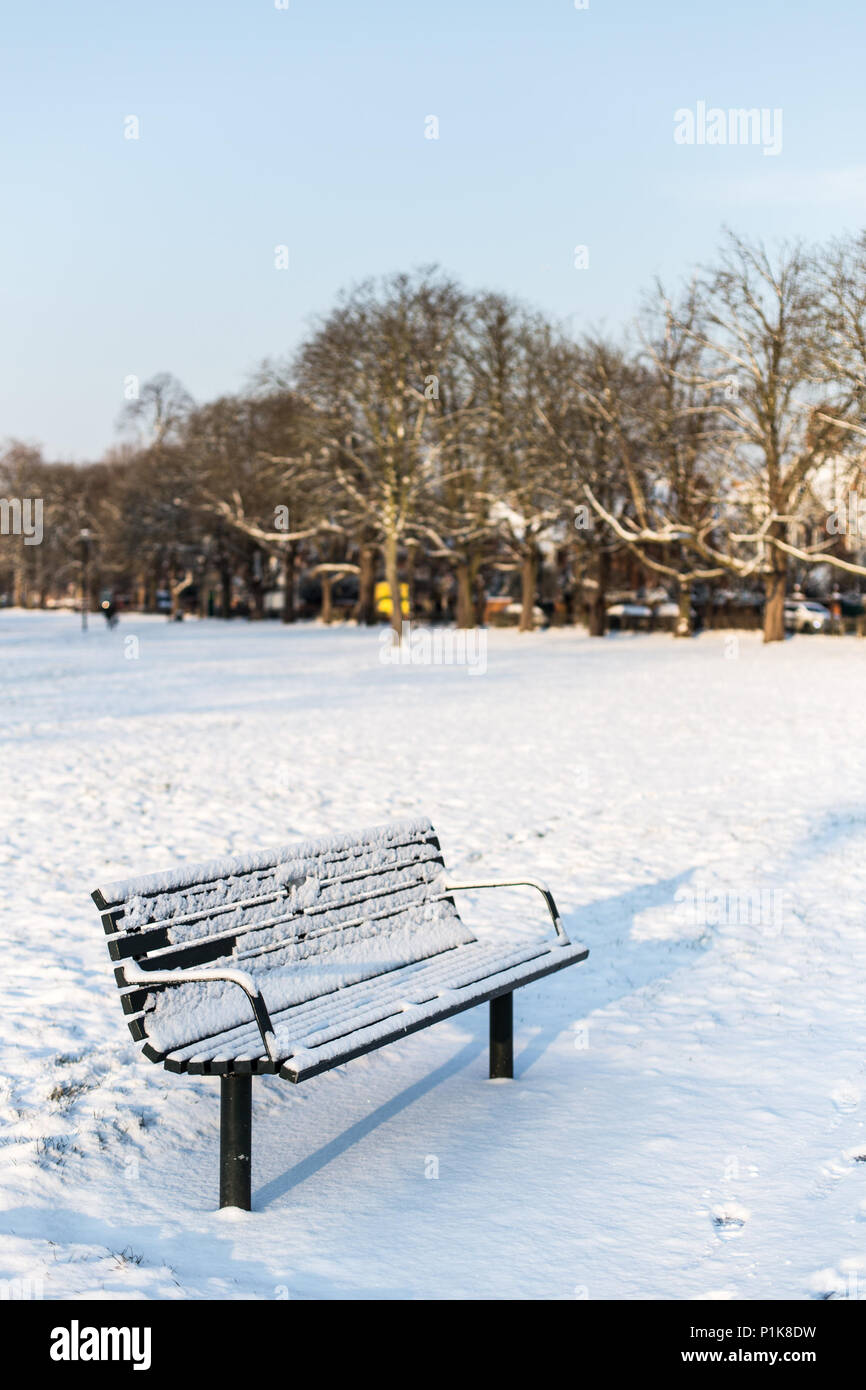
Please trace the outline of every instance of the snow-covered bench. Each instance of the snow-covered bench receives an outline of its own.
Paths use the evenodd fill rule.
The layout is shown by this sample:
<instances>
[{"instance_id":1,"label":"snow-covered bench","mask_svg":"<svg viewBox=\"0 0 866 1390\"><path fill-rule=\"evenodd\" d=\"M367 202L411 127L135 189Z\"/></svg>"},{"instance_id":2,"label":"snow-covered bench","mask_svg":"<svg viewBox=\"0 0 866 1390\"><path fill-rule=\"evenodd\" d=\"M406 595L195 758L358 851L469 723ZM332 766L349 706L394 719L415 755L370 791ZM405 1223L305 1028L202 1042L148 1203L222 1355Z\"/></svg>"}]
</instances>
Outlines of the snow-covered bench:
<instances>
[{"instance_id":1,"label":"snow-covered bench","mask_svg":"<svg viewBox=\"0 0 866 1390\"><path fill-rule=\"evenodd\" d=\"M221 1076L220 1205L250 1206L251 1076L270 1072L296 1083L482 1002L490 1001L490 1075L512 1076L512 990L587 957L587 950L569 942L548 888L533 879L448 884L437 834L428 820L406 820L367 830L112 883L92 894L102 917L129 1027L147 1057L174 1072ZM541 892L553 922L553 937L533 940L478 940L461 921L451 895L463 889L530 886Z\"/></svg>"}]
</instances>

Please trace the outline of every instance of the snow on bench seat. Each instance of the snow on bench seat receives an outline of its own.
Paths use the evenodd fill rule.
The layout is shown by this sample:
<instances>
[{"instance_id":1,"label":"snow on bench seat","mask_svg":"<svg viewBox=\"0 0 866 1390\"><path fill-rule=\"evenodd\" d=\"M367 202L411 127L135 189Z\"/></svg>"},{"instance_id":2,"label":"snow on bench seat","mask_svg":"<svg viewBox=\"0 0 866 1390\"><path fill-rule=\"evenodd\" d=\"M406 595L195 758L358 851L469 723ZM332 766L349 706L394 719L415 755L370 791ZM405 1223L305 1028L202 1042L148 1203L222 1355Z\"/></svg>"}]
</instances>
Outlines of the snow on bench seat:
<instances>
[{"instance_id":1,"label":"snow on bench seat","mask_svg":"<svg viewBox=\"0 0 866 1390\"><path fill-rule=\"evenodd\" d=\"M562 947L556 943L538 942L509 951L504 946L472 942L446 952L427 963L414 964L341 990L337 996L327 995L272 1016L281 1065L274 1064L264 1055L259 1035L252 1025L168 1053L164 1064L171 1071L213 1075L228 1070L259 1072L278 1071L286 1080L299 1081L375 1047L394 1040L491 997L495 992L505 992L586 957L586 949L576 945Z\"/></svg>"}]
</instances>

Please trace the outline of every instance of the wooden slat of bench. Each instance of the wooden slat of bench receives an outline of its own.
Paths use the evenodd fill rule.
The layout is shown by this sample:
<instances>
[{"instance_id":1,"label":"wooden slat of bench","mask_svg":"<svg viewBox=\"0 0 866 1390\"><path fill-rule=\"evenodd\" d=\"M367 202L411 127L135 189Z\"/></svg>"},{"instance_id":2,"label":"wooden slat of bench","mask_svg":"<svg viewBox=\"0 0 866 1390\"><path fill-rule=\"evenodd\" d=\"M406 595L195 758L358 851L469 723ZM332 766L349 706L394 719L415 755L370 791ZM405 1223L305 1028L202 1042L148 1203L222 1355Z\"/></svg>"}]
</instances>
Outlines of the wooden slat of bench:
<instances>
[{"instance_id":1,"label":"wooden slat of bench","mask_svg":"<svg viewBox=\"0 0 866 1390\"><path fill-rule=\"evenodd\" d=\"M410 853L347 875L322 876L315 872L330 861L298 860L298 876L288 888L284 882L273 883L274 873L294 863L289 860L276 866L271 876L271 889L267 892L260 892L264 882L259 875L249 886L245 880L235 880L230 876L223 880L211 881L202 888L202 893L212 891L216 882L226 887L238 881L244 889L248 886L256 890L252 894L242 891L221 895L217 902L201 906L192 911L177 912L126 928L120 925L117 930L140 932L172 925L188 925L214 918L236 910L290 899L292 890L302 887L307 877L316 876L320 886L326 892L334 888L373 880L382 874L413 870L422 865L442 865L441 854L430 845L403 846ZM180 897L186 898L195 890L187 889ZM112 910L115 916L123 911L122 906ZM160 895L160 900L171 897L176 895ZM126 904L136 901L133 895Z\"/></svg>"},{"instance_id":2,"label":"wooden slat of bench","mask_svg":"<svg viewBox=\"0 0 866 1390\"><path fill-rule=\"evenodd\" d=\"M169 929L203 922L214 923L219 917L268 904L291 901L291 894L276 890L267 894L255 894L250 897L234 897L211 907L159 918L144 925L124 928L120 909L111 914L116 927L110 935L109 946L116 945L120 948L120 955L127 956L133 951L143 954L145 950L166 944L166 939L157 939ZM417 855L342 877L319 879L320 886L326 890L339 886L367 881L387 872L399 876L404 869L408 875L405 887L421 886L431 881L436 874L417 874L418 866L425 865L443 867L442 855L432 852L423 856ZM253 922L248 925L240 923L225 931L225 935L264 928L290 919L295 914L310 915L351 906L379 896L385 896L397 890L395 884L341 898L333 897L326 901L308 906L298 905L289 915ZM207 935L219 935L218 931Z\"/></svg>"},{"instance_id":3,"label":"wooden slat of bench","mask_svg":"<svg viewBox=\"0 0 866 1390\"><path fill-rule=\"evenodd\" d=\"M427 1004L404 1012L387 1021L303 1054L297 1054L280 1067L279 1073L283 1078L296 1083L347 1062L451 1016L537 980L586 958L589 950L578 946L559 947L554 944L549 951L523 966L492 975L479 982L454 991Z\"/></svg>"},{"instance_id":4,"label":"wooden slat of bench","mask_svg":"<svg viewBox=\"0 0 866 1390\"><path fill-rule=\"evenodd\" d=\"M448 893L430 895L430 880L415 880L391 888L388 893L366 895L370 899L388 896L397 903L381 912L369 912L357 917L344 919L335 914L348 910L364 900L360 898L346 903L328 905L318 910L333 913L331 922L263 946L257 949L243 942L243 937L295 922L304 923L315 918L310 910L298 909L284 916L257 921L209 936L173 943L163 927L157 932L131 932L109 941L109 951L114 960L133 959L140 963L148 961L162 969L217 960L222 956L246 961L282 949L294 942L312 941L333 932L396 915L414 903L447 900ZM236 951L237 944L247 948Z\"/></svg>"},{"instance_id":5,"label":"wooden slat of bench","mask_svg":"<svg viewBox=\"0 0 866 1390\"><path fill-rule=\"evenodd\" d=\"M159 925L138 930L119 931L108 939L109 951L113 959L153 960L161 969L218 959L220 952L213 952L206 943L223 942L225 956L232 955L240 944L238 958L251 959L262 953L279 949L294 938L287 932L285 941L270 943L258 949L243 942L243 938L293 923L304 924L303 937L307 939L392 914L398 906L425 901L437 873L418 875L418 864L441 866L441 859L433 858L388 866L396 881L368 892L354 893L346 898L293 907L285 914L237 922L221 931L218 919L226 911L214 909L211 917L216 927L215 931L184 940L177 937L175 920L163 918ZM345 916L354 908L380 899L395 905L381 913L364 913L360 916ZM250 906L260 906L280 899L258 895L251 901L234 901L229 907L233 913L242 913ZM175 919L185 925L207 919L205 914ZM311 931L305 925L322 917ZM362 882L362 876L355 875L352 882ZM183 952L191 953L189 962Z\"/></svg>"},{"instance_id":6,"label":"wooden slat of bench","mask_svg":"<svg viewBox=\"0 0 866 1390\"><path fill-rule=\"evenodd\" d=\"M356 865L359 858L373 858L388 852L411 851L405 862L412 862L419 849L428 848L431 852L427 857L441 860L441 849L438 838L429 822L395 822L393 826L378 826L354 836L340 837L339 845L330 840L302 842L248 857L258 861L249 868L243 868L244 860L217 860L207 864L182 866L169 875L147 875L96 891L93 895L99 909L108 916L131 901L157 900L198 893L203 894L216 885L232 882L244 884L272 882L275 873L289 865ZM393 863L381 865L381 872L393 867Z\"/></svg>"},{"instance_id":7,"label":"wooden slat of bench","mask_svg":"<svg viewBox=\"0 0 866 1390\"><path fill-rule=\"evenodd\" d=\"M471 943L465 946L452 948L436 955L319 995L271 1015L275 1029L279 1032L289 1027L304 1039L325 1024L340 1031L346 1031L346 1020L370 1006L371 1001L384 1000L391 992L396 998L417 1002L434 997L438 990L451 987L463 978L482 975L490 963L516 963L549 948L547 943L528 945L509 952L502 947ZM209 1055L209 1047L223 1049L229 1044L245 1050L251 1047L260 1049L260 1040L253 1024L245 1023L212 1039L205 1037L169 1052L177 1060L205 1060Z\"/></svg>"},{"instance_id":8,"label":"wooden slat of bench","mask_svg":"<svg viewBox=\"0 0 866 1390\"><path fill-rule=\"evenodd\" d=\"M402 1007L426 1004L444 991L462 987L504 969L514 967L547 952L549 948L547 942L525 945L509 952L501 946L476 943L456 948L433 959L426 968L405 968L363 983L369 988L353 987L353 991L341 991L304 1016L291 1012L277 1025L281 1041L287 1039L287 1056L291 1056L296 1050L319 1046L366 1025L363 1018L383 1007L389 1010L393 1003ZM340 993L349 994L358 991L358 1003L346 998L344 1007L340 1008Z\"/></svg>"}]
</instances>

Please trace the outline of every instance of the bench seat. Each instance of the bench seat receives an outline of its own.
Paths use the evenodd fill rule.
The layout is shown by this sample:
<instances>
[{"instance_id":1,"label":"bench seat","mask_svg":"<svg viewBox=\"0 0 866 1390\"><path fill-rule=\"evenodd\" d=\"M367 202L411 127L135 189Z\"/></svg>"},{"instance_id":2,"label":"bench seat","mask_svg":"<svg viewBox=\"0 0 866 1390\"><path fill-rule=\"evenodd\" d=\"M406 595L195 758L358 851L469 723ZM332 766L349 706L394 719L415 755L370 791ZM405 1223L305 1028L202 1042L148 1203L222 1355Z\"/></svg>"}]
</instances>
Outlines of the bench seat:
<instances>
[{"instance_id":1,"label":"bench seat","mask_svg":"<svg viewBox=\"0 0 866 1390\"><path fill-rule=\"evenodd\" d=\"M540 941L509 950L476 941L452 948L428 961L412 964L340 990L337 995L324 995L271 1016L279 1062L265 1056L257 1029L252 1023L174 1050L165 1055L164 1064L171 1072L212 1075L235 1071L254 1074L278 1072L285 1079L298 1082L458 1012L586 958L585 947Z\"/></svg>"}]
</instances>

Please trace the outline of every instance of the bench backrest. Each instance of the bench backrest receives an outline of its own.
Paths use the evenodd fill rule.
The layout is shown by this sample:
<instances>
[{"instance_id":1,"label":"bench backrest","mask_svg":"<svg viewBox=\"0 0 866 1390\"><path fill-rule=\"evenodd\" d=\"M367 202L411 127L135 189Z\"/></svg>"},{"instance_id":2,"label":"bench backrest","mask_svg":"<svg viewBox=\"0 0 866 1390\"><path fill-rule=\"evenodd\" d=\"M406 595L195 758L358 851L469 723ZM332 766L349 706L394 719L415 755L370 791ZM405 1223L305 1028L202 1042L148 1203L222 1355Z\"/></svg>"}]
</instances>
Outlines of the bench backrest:
<instances>
[{"instance_id":1,"label":"bench backrest","mask_svg":"<svg viewBox=\"0 0 866 1390\"><path fill-rule=\"evenodd\" d=\"M351 834L329 837L114 883L94 892L114 962L134 960L144 969L172 970L201 966L239 968L254 977L273 1016L274 1012L472 940L445 890L440 844L429 820L405 820ZM126 987L121 966L115 971L133 1035L159 1054L250 1021L250 1007L240 989L224 983Z\"/></svg>"}]
</instances>

